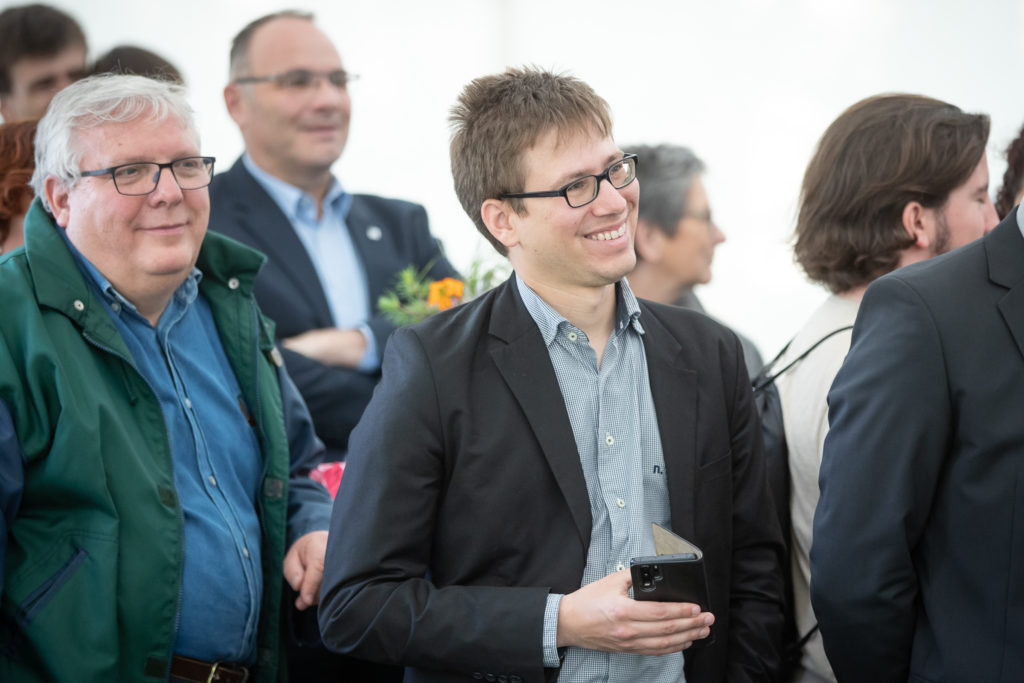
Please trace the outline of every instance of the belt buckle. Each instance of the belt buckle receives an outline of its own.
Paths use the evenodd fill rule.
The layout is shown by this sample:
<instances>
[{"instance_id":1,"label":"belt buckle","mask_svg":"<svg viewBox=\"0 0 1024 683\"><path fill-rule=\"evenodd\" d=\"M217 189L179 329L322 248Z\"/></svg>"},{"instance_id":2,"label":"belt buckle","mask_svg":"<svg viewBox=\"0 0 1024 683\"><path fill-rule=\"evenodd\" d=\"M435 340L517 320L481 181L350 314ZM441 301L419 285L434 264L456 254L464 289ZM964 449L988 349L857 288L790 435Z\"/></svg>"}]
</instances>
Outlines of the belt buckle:
<instances>
[{"instance_id":1,"label":"belt buckle","mask_svg":"<svg viewBox=\"0 0 1024 683\"><path fill-rule=\"evenodd\" d=\"M231 666L222 666L222 662L214 662L209 673L206 683L215 683L218 679L218 674L220 669L241 676L241 682L246 683L249 678L249 670L243 666L240 671Z\"/></svg>"}]
</instances>

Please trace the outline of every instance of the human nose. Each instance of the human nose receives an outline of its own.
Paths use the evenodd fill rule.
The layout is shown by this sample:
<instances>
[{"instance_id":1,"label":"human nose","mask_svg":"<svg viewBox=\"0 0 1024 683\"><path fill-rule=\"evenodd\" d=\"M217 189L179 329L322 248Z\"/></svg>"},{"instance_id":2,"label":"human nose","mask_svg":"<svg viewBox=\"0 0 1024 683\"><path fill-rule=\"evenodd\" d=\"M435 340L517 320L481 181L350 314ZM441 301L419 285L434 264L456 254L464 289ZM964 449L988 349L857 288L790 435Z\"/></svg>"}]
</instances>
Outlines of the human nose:
<instances>
[{"instance_id":1,"label":"human nose","mask_svg":"<svg viewBox=\"0 0 1024 683\"><path fill-rule=\"evenodd\" d=\"M326 74L317 74L314 84L311 86L312 96L315 102L319 105L327 104L336 106L340 103L347 102L349 97L347 87L333 85Z\"/></svg>"},{"instance_id":2,"label":"human nose","mask_svg":"<svg viewBox=\"0 0 1024 683\"><path fill-rule=\"evenodd\" d=\"M181 199L183 195L180 186L170 168L161 168L157 170L156 181L156 185L154 189L148 196L151 202L157 203L164 202L173 202Z\"/></svg>"},{"instance_id":3,"label":"human nose","mask_svg":"<svg viewBox=\"0 0 1024 683\"><path fill-rule=\"evenodd\" d=\"M610 180L606 178L602 178L598 180L597 195L592 203L594 206L594 210L600 213L620 213L628 203L624 193L629 193L635 191L636 183L631 183L621 188L616 189L612 184Z\"/></svg>"},{"instance_id":4,"label":"human nose","mask_svg":"<svg viewBox=\"0 0 1024 683\"><path fill-rule=\"evenodd\" d=\"M726 236L715 221L709 218L708 221L708 228L711 235L712 244L716 245L726 241Z\"/></svg>"}]
</instances>

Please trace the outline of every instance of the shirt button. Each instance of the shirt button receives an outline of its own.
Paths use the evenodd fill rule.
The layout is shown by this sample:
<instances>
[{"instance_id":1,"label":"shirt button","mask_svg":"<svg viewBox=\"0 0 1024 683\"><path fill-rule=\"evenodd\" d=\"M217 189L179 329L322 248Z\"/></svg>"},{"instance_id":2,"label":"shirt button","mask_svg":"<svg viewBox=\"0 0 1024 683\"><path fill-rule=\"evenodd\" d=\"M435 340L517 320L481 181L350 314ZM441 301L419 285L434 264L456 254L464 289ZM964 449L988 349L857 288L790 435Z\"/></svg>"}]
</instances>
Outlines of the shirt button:
<instances>
[{"instance_id":1,"label":"shirt button","mask_svg":"<svg viewBox=\"0 0 1024 683\"><path fill-rule=\"evenodd\" d=\"M610 446L614 445L615 441L613 436L609 433L610 434L606 434L605 440L606 446Z\"/></svg>"},{"instance_id":2,"label":"shirt button","mask_svg":"<svg viewBox=\"0 0 1024 683\"><path fill-rule=\"evenodd\" d=\"M248 549L247 547L243 547L243 555L247 558L249 558L250 554Z\"/></svg>"},{"instance_id":3,"label":"shirt button","mask_svg":"<svg viewBox=\"0 0 1024 683\"><path fill-rule=\"evenodd\" d=\"M619 508L622 509L626 507L626 502L623 498L619 497L621 498L617 498L616 503Z\"/></svg>"},{"instance_id":4,"label":"shirt button","mask_svg":"<svg viewBox=\"0 0 1024 683\"><path fill-rule=\"evenodd\" d=\"M85 307L84 303L80 300L75 300L73 303L73 307L79 312L83 311Z\"/></svg>"},{"instance_id":5,"label":"shirt button","mask_svg":"<svg viewBox=\"0 0 1024 683\"><path fill-rule=\"evenodd\" d=\"M208 476L208 480L212 486L216 487L217 485L217 481L213 475Z\"/></svg>"},{"instance_id":6,"label":"shirt button","mask_svg":"<svg viewBox=\"0 0 1024 683\"><path fill-rule=\"evenodd\" d=\"M621 571L625 569L625 568L624 564L620 562L616 565L616 569L617 571Z\"/></svg>"},{"instance_id":7,"label":"shirt button","mask_svg":"<svg viewBox=\"0 0 1024 683\"><path fill-rule=\"evenodd\" d=\"M185 402L186 407L190 409L192 408L192 404L189 398L186 397L184 402Z\"/></svg>"},{"instance_id":8,"label":"shirt button","mask_svg":"<svg viewBox=\"0 0 1024 683\"><path fill-rule=\"evenodd\" d=\"M115 302L111 303L111 308L115 313L119 313L121 308L121 306L118 302Z\"/></svg>"},{"instance_id":9,"label":"shirt button","mask_svg":"<svg viewBox=\"0 0 1024 683\"><path fill-rule=\"evenodd\" d=\"M237 290L240 284L238 278L233 277L228 280L228 287L232 290Z\"/></svg>"},{"instance_id":10,"label":"shirt button","mask_svg":"<svg viewBox=\"0 0 1024 683\"><path fill-rule=\"evenodd\" d=\"M568 332L567 336L569 340L575 342L578 338L578 334L574 332Z\"/></svg>"}]
</instances>

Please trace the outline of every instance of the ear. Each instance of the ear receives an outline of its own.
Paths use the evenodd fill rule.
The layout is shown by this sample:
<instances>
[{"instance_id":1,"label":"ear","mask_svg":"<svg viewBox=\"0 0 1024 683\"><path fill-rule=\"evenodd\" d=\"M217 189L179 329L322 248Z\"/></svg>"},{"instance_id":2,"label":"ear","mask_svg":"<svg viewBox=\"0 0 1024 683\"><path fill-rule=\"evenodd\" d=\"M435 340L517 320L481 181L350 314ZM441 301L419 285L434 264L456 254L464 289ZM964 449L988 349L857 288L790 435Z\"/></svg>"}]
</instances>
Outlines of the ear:
<instances>
[{"instance_id":1,"label":"ear","mask_svg":"<svg viewBox=\"0 0 1024 683\"><path fill-rule=\"evenodd\" d=\"M223 93L227 111L236 124L241 127L245 118L245 109L244 96L239 85L231 81L224 89Z\"/></svg>"},{"instance_id":2,"label":"ear","mask_svg":"<svg viewBox=\"0 0 1024 683\"><path fill-rule=\"evenodd\" d=\"M67 227L70 215L70 191L61 180L53 176L48 176L44 182L44 194L53 214L56 223L61 227L66 229Z\"/></svg>"},{"instance_id":3,"label":"ear","mask_svg":"<svg viewBox=\"0 0 1024 683\"><path fill-rule=\"evenodd\" d=\"M485 200L481 206L481 217L490 234L504 246L508 249L516 246L519 242L515 227L515 215L507 201L494 198L490 198Z\"/></svg>"},{"instance_id":4,"label":"ear","mask_svg":"<svg viewBox=\"0 0 1024 683\"><path fill-rule=\"evenodd\" d=\"M666 236L660 229L643 220L638 220L634 245L635 250L639 259L649 263L656 263L660 261Z\"/></svg>"},{"instance_id":5,"label":"ear","mask_svg":"<svg viewBox=\"0 0 1024 683\"><path fill-rule=\"evenodd\" d=\"M925 207L917 201L910 201L904 208L902 215L902 223L909 236L916 241L909 249L921 249L928 250L934 233L934 211Z\"/></svg>"}]
</instances>

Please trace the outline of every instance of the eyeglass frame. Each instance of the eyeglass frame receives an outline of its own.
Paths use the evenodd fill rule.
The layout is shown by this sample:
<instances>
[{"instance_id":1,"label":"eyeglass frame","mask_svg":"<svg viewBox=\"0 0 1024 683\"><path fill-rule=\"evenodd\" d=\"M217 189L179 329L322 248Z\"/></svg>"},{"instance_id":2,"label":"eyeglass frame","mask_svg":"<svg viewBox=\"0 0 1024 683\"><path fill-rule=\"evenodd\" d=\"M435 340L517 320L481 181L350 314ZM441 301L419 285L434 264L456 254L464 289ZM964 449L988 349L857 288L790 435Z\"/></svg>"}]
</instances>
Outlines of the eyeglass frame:
<instances>
[{"instance_id":1,"label":"eyeglass frame","mask_svg":"<svg viewBox=\"0 0 1024 683\"><path fill-rule=\"evenodd\" d=\"M292 69L287 71L269 75L257 76L253 75L236 77L233 82L237 84L272 83L281 88L297 87L305 88L310 86L287 86L282 80L293 74L304 74L316 79L317 86L320 79L326 79L333 87L347 89L348 83L358 80L359 76L344 69L336 69L329 71L316 71L308 69ZM345 84L336 84L331 80L331 76L338 73L344 74Z\"/></svg>"},{"instance_id":2,"label":"eyeglass frame","mask_svg":"<svg viewBox=\"0 0 1024 683\"><path fill-rule=\"evenodd\" d=\"M78 177L95 177L110 174L113 183L116 191L124 196L145 196L151 194L158 188L161 174L164 169L169 169L175 182L182 191L198 190L207 187L212 183L214 165L217 158L210 156L191 155L164 163L140 161L121 164L103 169L88 171L81 171ZM121 190L116 180L116 171L122 168L141 165L157 166L157 170L152 189L142 193L126 193ZM173 164L190 159L200 159L208 168L209 182L198 187L190 188L183 188L174 170Z\"/></svg>"},{"instance_id":3,"label":"eyeglass frame","mask_svg":"<svg viewBox=\"0 0 1024 683\"><path fill-rule=\"evenodd\" d=\"M620 159L612 163L600 174L585 175L576 178L557 190L533 192L511 193L502 193L498 195L498 199L517 199L555 197L562 197L571 208L580 208L594 202L600 193L600 184L601 180L607 180L612 187L617 190L626 187L636 180L636 167L638 160L638 154L626 153ZM589 200L581 204L573 205L568 198L568 188L587 178L596 178L594 194ZM633 177L627 182L619 186L615 186L610 177L610 172L613 167L628 160L633 161Z\"/></svg>"}]
</instances>

